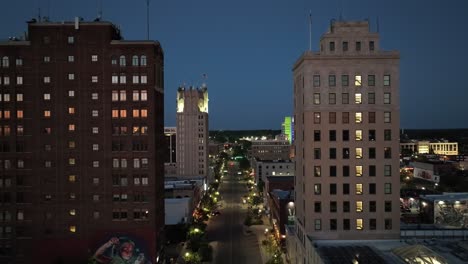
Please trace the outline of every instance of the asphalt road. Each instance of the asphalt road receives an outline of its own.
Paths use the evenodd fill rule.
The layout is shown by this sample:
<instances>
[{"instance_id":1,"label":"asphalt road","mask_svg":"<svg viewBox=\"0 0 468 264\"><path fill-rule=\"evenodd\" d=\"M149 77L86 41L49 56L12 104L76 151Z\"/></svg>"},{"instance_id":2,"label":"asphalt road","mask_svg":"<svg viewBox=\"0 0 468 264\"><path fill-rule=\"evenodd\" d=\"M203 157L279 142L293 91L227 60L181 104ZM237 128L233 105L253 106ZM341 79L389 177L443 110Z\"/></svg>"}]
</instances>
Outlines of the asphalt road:
<instances>
[{"instance_id":1,"label":"asphalt road","mask_svg":"<svg viewBox=\"0 0 468 264\"><path fill-rule=\"evenodd\" d=\"M206 230L207 239L214 245L213 263L228 264L260 264L262 263L258 241L254 233L245 233L243 230L243 224L246 215L247 209L242 206L242 196L248 193L244 183L239 182L234 175L230 176L224 177L219 189L220 194L222 198L221 202L222 206L219 210L221 214L211 218Z\"/></svg>"}]
</instances>

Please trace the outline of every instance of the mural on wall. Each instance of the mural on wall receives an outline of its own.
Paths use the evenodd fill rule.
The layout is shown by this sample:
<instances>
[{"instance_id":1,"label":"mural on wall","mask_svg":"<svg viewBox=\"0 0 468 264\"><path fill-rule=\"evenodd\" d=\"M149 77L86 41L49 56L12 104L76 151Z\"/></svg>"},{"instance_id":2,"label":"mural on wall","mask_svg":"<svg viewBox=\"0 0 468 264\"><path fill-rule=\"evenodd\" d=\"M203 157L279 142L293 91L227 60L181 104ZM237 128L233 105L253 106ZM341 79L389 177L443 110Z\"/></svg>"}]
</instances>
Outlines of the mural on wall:
<instances>
[{"instance_id":1,"label":"mural on wall","mask_svg":"<svg viewBox=\"0 0 468 264\"><path fill-rule=\"evenodd\" d=\"M108 241L103 243L96 251L93 256L95 263L104 264L151 264L151 258L148 253L145 247L145 243L141 242L138 240L124 236L114 236L116 237L111 237Z\"/></svg>"},{"instance_id":2,"label":"mural on wall","mask_svg":"<svg viewBox=\"0 0 468 264\"><path fill-rule=\"evenodd\" d=\"M435 216L435 224L443 226L448 226L460 228L468 228L468 209L467 205L465 200L465 202L455 204L446 202L440 202L436 204L434 212Z\"/></svg>"}]
</instances>

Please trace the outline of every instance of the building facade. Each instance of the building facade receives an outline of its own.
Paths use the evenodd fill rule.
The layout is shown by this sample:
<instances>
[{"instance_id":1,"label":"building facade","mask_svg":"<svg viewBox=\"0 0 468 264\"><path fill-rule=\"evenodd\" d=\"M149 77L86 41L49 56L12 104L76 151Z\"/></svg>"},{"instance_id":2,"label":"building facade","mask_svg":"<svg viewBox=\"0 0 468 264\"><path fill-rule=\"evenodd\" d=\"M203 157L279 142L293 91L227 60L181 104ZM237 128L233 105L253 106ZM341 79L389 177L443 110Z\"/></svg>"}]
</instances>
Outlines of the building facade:
<instances>
[{"instance_id":1,"label":"building facade","mask_svg":"<svg viewBox=\"0 0 468 264\"><path fill-rule=\"evenodd\" d=\"M420 141L412 141L410 142L400 142L400 151L408 150L412 153L423 154L429 154L433 153L439 155L459 155L458 148L458 142L452 142L444 141L440 142Z\"/></svg>"},{"instance_id":2,"label":"building facade","mask_svg":"<svg viewBox=\"0 0 468 264\"><path fill-rule=\"evenodd\" d=\"M16 39L0 43L1 68L0 139L2 145L0 183L1 200L0 209L0 263L84 263L92 257L99 259L112 258L110 251L133 242L134 252L140 251L153 264L159 260L164 217L163 150L163 92L164 58L160 43L153 41L124 41L117 27L108 22L84 22L76 18L74 22L28 22L28 36L22 40Z\"/></svg>"},{"instance_id":3,"label":"building facade","mask_svg":"<svg viewBox=\"0 0 468 264\"><path fill-rule=\"evenodd\" d=\"M282 124L282 135L284 135L286 140L288 140L291 145L294 139L294 118L290 117L291 116L286 116L283 123Z\"/></svg>"},{"instance_id":4,"label":"building facade","mask_svg":"<svg viewBox=\"0 0 468 264\"><path fill-rule=\"evenodd\" d=\"M288 140L284 139L266 139L264 140L252 140L251 153L252 158L262 160L285 160L289 159L290 155L290 144Z\"/></svg>"},{"instance_id":5,"label":"building facade","mask_svg":"<svg viewBox=\"0 0 468 264\"><path fill-rule=\"evenodd\" d=\"M331 239L335 240L362 239L398 239L399 233L399 51L384 51L380 49L378 33L370 32L368 21L351 22L332 21L328 32L323 35L320 42L320 52L305 52L293 66L294 94L296 180L295 184L296 228L297 239L304 253L308 235L312 240ZM306 257L299 259L299 263L308 262Z\"/></svg>"},{"instance_id":6,"label":"building facade","mask_svg":"<svg viewBox=\"0 0 468 264\"><path fill-rule=\"evenodd\" d=\"M205 85L201 88L188 88L180 87L177 92L177 113L176 117L177 121L177 149L176 153L177 159L177 175L190 177L195 176L208 176L209 169L208 166L208 132L209 127L208 116L208 91Z\"/></svg>"},{"instance_id":7,"label":"building facade","mask_svg":"<svg viewBox=\"0 0 468 264\"><path fill-rule=\"evenodd\" d=\"M255 177L255 181L257 182L261 180L266 183L266 178L270 176L293 176L295 172L294 167L294 162L290 160L261 160L255 159L252 163L254 171Z\"/></svg>"}]
</instances>

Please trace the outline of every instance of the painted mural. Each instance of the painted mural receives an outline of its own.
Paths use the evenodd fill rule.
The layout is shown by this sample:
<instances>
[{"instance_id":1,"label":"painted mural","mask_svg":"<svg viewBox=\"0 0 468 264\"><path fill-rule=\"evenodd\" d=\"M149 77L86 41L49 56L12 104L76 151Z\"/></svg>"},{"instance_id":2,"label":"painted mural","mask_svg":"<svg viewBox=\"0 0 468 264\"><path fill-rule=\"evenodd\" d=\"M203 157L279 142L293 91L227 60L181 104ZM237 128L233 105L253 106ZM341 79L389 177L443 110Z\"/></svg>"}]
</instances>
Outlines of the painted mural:
<instances>
[{"instance_id":1,"label":"painted mural","mask_svg":"<svg viewBox=\"0 0 468 264\"><path fill-rule=\"evenodd\" d=\"M104 264L152 264L148 252L145 247L145 244L136 239L125 236L116 236L110 238L101 245L95 252L93 256L95 263Z\"/></svg>"}]
</instances>

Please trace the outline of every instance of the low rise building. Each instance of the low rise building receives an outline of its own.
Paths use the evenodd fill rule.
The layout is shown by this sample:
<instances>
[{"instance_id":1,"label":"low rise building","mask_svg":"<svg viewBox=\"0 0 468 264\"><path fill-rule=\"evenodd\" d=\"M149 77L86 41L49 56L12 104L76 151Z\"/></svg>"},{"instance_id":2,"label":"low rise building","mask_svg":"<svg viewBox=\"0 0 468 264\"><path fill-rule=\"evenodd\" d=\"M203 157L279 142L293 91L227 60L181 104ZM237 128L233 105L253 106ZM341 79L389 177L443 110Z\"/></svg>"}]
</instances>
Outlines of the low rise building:
<instances>
[{"instance_id":1,"label":"low rise building","mask_svg":"<svg viewBox=\"0 0 468 264\"><path fill-rule=\"evenodd\" d=\"M254 169L255 179L256 183L260 180L266 183L266 177L273 176L290 176L294 175L294 162L288 159L286 160L266 160L254 159L252 163L252 168Z\"/></svg>"},{"instance_id":2,"label":"low rise building","mask_svg":"<svg viewBox=\"0 0 468 264\"><path fill-rule=\"evenodd\" d=\"M433 153L439 155L458 155L458 142L448 142L447 140L435 141L422 141L412 140L409 142L400 142L400 153L404 152L405 150L413 153L422 154L428 154Z\"/></svg>"},{"instance_id":3,"label":"low rise building","mask_svg":"<svg viewBox=\"0 0 468 264\"><path fill-rule=\"evenodd\" d=\"M289 159L290 155L290 144L288 140L282 139L270 139L266 140L252 140L252 154L251 152L252 157L261 160L285 160Z\"/></svg>"}]
</instances>

